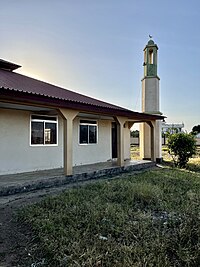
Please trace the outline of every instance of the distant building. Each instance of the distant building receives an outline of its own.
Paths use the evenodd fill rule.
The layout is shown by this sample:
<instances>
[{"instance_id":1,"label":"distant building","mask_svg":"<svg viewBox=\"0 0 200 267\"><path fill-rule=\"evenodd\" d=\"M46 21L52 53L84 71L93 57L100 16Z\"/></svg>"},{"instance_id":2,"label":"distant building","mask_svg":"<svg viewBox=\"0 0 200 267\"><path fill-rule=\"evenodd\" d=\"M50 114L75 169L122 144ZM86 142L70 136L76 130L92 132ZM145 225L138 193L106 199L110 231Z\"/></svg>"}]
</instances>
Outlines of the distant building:
<instances>
[{"instance_id":1,"label":"distant building","mask_svg":"<svg viewBox=\"0 0 200 267\"><path fill-rule=\"evenodd\" d=\"M196 136L196 138L200 138L200 134L199 132Z\"/></svg>"},{"instance_id":2,"label":"distant building","mask_svg":"<svg viewBox=\"0 0 200 267\"><path fill-rule=\"evenodd\" d=\"M162 133L172 133L183 132L184 124L185 123L170 123L162 122Z\"/></svg>"},{"instance_id":3,"label":"distant building","mask_svg":"<svg viewBox=\"0 0 200 267\"><path fill-rule=\"evenodd\" d=\"M167 141L167 137L166 134L169 133L178 133L183 132L184 124L185 123L170 123L162 122L162 145L166 145Z\"/></svg>"}]
</instances>

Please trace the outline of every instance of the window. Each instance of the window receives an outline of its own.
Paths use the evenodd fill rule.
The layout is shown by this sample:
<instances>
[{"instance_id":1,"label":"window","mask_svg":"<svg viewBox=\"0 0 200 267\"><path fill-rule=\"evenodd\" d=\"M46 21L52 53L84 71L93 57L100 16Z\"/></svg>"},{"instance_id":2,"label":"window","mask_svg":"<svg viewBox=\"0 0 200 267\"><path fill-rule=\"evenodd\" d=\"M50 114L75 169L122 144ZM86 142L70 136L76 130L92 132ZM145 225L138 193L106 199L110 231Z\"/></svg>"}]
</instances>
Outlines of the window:
<instances>
[{"instance_id":1,"label":"window","mask_svg":"<svg viewBox=\"0 0 200 267\"><path fill-rule=\"evenodd\" d=\"M154 61L153 54L153 50L151 50L153 49L149 50L149 64L154 64L153 59Z\"/></svg>"},{"instance_id":2,"label":"window","mask_svg":"<svg viewBox=\"0 0 200 267\"><path fill-rule=\"evenodd\" d=\"M96 121L84 120L80 120L79 135L79 143L82 144L96 144L97 142L97 123Z\"/></svg>"},{"instance_id":3,"label":"window","mask_svg":"<svg viewBox=\"0 0 200 267\"><path fill-rule=\"evenodd\" d=\"M57 117L45 116L36 115L32 115L31 118L31 145L57 145Z\"/></svg>"}]
</instances>

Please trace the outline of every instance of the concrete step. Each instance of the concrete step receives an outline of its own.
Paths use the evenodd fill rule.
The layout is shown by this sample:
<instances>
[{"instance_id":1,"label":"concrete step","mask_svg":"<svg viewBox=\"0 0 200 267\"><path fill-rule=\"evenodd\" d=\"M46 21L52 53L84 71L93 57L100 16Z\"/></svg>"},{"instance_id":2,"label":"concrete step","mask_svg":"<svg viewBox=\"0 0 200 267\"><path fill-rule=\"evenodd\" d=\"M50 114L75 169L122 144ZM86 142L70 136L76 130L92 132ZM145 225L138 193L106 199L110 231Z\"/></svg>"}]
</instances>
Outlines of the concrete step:
<instances>
[{"instance_id":1,"label":"concrete step","mask_svg":"<svg viewBox=\"0 0 200 267\"><path fill-rule=\"evenodd\" d=\"M52 176L49 172L49 179L46 173L45 178L42 176L42 172L33 172L37 177L34 179L27 180L26 173L22 173L19 182L11 183L7 185L0 185L0 197L29 192L36 190L40 190L42 189L61 186L75 183L81 181L85 181L93 179L97 179L106 176L114 176L122 173L139 171L148 169L156 166L156 163L152 162L139 162L141 163L126 165L128 166L118 167L119 166L104 168L104 169L89 171L72 175L73 176L56 175ZM16 175L5 175L11 179L15 179ZM24 179L21 179L24 175ZM0 178L1 181L1 175Z\"/></svg>"}]
</instances>

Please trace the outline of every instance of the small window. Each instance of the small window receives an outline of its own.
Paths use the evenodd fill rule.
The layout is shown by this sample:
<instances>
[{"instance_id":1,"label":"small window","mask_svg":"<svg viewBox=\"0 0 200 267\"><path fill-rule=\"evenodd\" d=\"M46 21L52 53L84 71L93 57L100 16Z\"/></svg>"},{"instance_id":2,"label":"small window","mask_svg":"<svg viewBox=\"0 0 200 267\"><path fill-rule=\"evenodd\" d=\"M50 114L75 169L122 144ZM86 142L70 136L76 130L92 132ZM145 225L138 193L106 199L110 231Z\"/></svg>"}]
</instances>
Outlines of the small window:
<instances>
[{"instance_id":1,"label":"small window","mask_svg":"<svg viewBox=\"0 0 200 267\"><path fill-rule=\"evenodd\" d=\"M149 64L154 64L153 60L154 60L153 50L151 50L153 49L149 50Z\"/></svg>"},{"instance_id":2,"label":"small window","mask_svg":"<svg viewBox=\"0 0 200 267\"><path fill-rule=\"evenodd\" d=\"M36 115L32 115L31 118L31 145L57 145L57 117L52 117Z\"/></svg>"},{"instance_id":3,"label":"small window","mask_svg":"<svg viewBox=\"0 0 200 267\"><path fill-rule=\"evenodd\" d=\"M79 143L82 144L96 144L97 142L97 122L95 121L84 120L80 120L79 133Z\"/></svg>"}]
</instances>

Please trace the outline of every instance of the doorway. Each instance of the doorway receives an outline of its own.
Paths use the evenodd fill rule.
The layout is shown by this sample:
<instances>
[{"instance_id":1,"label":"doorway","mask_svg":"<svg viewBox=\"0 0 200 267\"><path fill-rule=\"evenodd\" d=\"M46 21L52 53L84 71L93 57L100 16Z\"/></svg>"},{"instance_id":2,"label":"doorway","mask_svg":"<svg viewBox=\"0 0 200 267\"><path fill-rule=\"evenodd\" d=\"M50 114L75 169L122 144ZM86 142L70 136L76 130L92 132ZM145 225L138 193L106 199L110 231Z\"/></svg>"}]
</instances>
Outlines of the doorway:
<instances>
[{"instance_id":1,"label":"doorway","mask_svg":"<svg viewBox=\"0 0 200 267\"><path fill-rule=\"evenodd\" d=\"M112 158L117 158L117 124L116 122L112 122Z\"/></svg>"}]
</instances>

